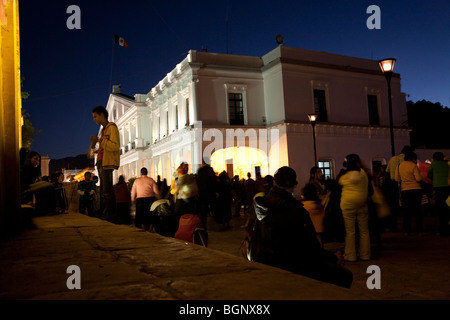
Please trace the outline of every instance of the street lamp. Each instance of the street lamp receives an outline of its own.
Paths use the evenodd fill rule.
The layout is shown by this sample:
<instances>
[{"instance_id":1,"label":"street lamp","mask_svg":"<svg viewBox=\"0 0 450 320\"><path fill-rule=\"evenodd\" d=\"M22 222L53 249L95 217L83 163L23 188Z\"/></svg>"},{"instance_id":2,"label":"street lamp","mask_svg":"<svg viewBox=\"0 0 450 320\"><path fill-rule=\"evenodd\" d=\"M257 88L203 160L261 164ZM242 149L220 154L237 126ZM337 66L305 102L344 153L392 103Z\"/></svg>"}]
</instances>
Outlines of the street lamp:
<instances>
[{"instance_id":1,"label":"street lamp","mask_svg":"<svg viewBox=\"0 0 450 320\"><path fill-rule=\"evenodd\" d=\"M314 158L315 160L314 165L317 165L317 161L316 144L315 126L318 116L320 115L316 114L308 114L308 117L312 126L313 134L314 153Z\"/></svg>"},{"instance_id":2,"label":"street lamp","mask_svg":"<svg viewBox=\"0 0 450 320\"><path fill-rule=\"evenodd\" d=\"M396 59L391 58L389 59L384 59L379 61L379 65L386 78L388 86L388 92L389 110L390 132L391 144L391 148L392 156L395 156L394 137L393 127L392 108L391 86L391 80L393 72L394 65L396 61Z\"/></svg>"}]
</instances>

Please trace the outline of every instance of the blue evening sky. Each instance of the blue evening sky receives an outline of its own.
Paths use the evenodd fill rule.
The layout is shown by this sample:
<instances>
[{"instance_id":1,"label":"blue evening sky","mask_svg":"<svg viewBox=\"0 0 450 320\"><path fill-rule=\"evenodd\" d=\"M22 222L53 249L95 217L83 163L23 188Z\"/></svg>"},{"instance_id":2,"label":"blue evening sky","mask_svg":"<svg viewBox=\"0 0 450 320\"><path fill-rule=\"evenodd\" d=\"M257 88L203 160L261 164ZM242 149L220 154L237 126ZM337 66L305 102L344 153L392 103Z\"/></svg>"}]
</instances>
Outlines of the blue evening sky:
<instances>
[{"instance_id":1,"label":"blue evening sky","mask_svg":"<svg viewBox=\"0 0 450 320\"><path fill-rule=\"evenodd\" d=\"M340 0L296 1L272 0L206 0L184 1L175 0L157 1L146 0L111 1L61 0L47 2L20 0L21 72L25 79L22 89L31 94L22 107L30 114L35 128L42 131L32 144L32 149L53 159L85 153L89 145L89 136L98 133L98 126L93 122L91 111L95 105L106 105L111 90L110 86L114 32L130 43L128 48L116 47L115 73L124 93L132 96L136 93L147 93L193 49L200 51L204 45L210 52L262 56L277 46L275 38L278 33L284 35L284 45L306 49L377 60L390 57L398 59L394 71L401 74L402 91L410 95L408 100L416 101L424 99L450 107L450 0L394 0L390 1ZM365 12L370 5L378 5L381 11L381 29L368 30L366 23L371 14ZM69 5L77 5L81 10L80 29L67 29L66 22L72 16L66 12ZM228 20L228 46L227 41L227 16Z\"/></svg>"}]
</instances>

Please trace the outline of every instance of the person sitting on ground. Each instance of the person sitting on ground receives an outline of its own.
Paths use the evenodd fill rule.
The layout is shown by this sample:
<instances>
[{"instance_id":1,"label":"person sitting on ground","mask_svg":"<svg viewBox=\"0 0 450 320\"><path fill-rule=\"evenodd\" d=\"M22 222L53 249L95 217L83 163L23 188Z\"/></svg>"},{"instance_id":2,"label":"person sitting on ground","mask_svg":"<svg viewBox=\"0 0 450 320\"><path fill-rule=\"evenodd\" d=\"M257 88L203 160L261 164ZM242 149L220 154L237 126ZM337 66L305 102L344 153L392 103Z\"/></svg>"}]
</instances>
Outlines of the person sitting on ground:
<instances>
[{"instance_id":1,"label":"person sitting on ground","mask_svg":"<svg viewBox=\"0 0 450 320\"><path fill-rule=\"evenodd\" d=\"M56 197L55 202L56 200L55 213L68 213L69 202L68 201L65 189L63 184L64 180L64 173L62 172L58 172L52 175L52 183L54 184Z\"/></svg>"},{"instance_id":2,"label":"person sitting on ground","mask_svg":"<svg viewBox=\"0 0 450 320\"><path fill-rule=\"evenodd\" d=\"M274 176L274 186L265 197L255 198L255 207L257 218L253 234L249 243L247 258L252 261L263 263L322 281L350 288L353 278L352 272L343 267L343 258L339 253L335 254L322 248L316 237L316 232L308 213L300 202L293 195L293 190L298 185L296 173L292 168L286 166L278 169Z\"/></svg>"},{"instance_id":3,"label":"person sitting on ground","mask_svg":"<svg viewBox=\"0 0 450 320\"><path fill-rule=\"evenodd\" d=\"M34 205L33 193L27 191L30 189L31 185L38 181L41 176L41 157L39 153L33 151L27 153L25 149L22 148L21 151L22 162L20 174L21 200L22 204Z\"/></svg>"},{"instance_id":4,"label":"person sitting on ground","mask_svg":"<svg viewBox=\"0 0 450 320\"><path fill-rule=\"evenodd\" d=\"M180 217L179 222L178 228L174 236L175 239L179 239L188 242L195 243L200 245L207 246L207 241L208 235L206 231L204 230L204 226L199 216L199 215L191 213L192 214L184 214ZM197 233L198 239L195 238Z\"/></svg>"},{"instance_id":5,"label":"person sitting on ground","mask_svg":"<svg viewBox=\"0 0 450 320\"><path fill-rule=\"evenodd\" d=\"M259 190L255 190L253 197L251 200L252 205L254 200L254 199L259 197L263 197L268 194L272 187L273 187L274 181L274 177L271 175L266 175L263 179L261 184ZM254 204L249 207L248 214L248 216L246 221L244 225L241 226L241 228L245 228L249 236L251 236L253 229L254 224L256 220L256 216L254 208Z\"/></svg>"},{"instance_id":6,"label":"person sitting on ground","mask_svg":"<svg viewBox=\"0 0 450 320\"><path fill-rule=\"evenodd\" d=\"M95 190L96 186L92 179L92 173L88 171L84 174L85 179L79 182L78 185L77 191L79 195L79 213L86 214L86 209L89 217L94 217L94 198Z\"/></svg>"}]
</instances>

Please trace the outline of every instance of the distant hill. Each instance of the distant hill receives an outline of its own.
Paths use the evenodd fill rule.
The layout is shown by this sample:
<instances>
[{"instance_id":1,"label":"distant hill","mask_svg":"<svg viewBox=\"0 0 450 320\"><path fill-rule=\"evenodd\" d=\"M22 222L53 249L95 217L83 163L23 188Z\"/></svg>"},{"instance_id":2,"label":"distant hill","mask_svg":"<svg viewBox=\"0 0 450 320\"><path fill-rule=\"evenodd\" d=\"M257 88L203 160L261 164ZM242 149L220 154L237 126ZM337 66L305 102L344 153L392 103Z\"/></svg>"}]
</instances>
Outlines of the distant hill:
<instances>
[{"instance_id":1,"label":"distant hill","mask_svg":"<svg viewBox=\"0 0 450 320\"><path fill-rule=\"evenodd\" d=\"M49 164L49 170L50 174L57 172L57 171L61 171L61 169L84 169L90 167L94 167L94 159L88 159L85 154L81 154L74 157L68 157L60 159L51 159L50 163Z\"/></svg>"}]
</instances>

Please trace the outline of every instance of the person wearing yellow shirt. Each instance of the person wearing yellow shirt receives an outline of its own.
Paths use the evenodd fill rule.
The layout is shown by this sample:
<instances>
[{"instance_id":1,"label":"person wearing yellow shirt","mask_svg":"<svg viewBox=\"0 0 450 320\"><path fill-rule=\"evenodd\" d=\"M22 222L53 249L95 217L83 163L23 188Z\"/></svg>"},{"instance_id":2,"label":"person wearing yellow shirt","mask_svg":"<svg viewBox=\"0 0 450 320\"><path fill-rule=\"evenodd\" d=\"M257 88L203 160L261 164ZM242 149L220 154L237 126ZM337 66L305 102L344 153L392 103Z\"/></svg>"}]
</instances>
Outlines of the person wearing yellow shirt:
<instances>
[{"instance_id":1,"label":"person wearing yellow shirt","mask_svg":"<svg viewBox=\"0 0 450 320\"><path fill-rule=\"evenodd\" d=\"M96 162L97 171L100 178L100 186L102 197L101 207L102 207L102 218L111 222L116 222L117 218L116 213L116 207L113 183L113 171L118 169L120 165L120 143L118 127L115 123L108 121L108 113L105 107L101 106L97 106L92 111L94 122L102 127L101 133L100 137L93 135L91 138L91 146L95 146L97 142L99 145Z\"/></svg>"},{"instance_id":2,"label":"person wearing yellow shirt","mask_svg":"<svg viewBox=\"0 0 450 320\"><path fill-rule=\"evenodd\" d=\"M345 238L344 257L346 261L355 262L358 258L361 260L370 260L371 256L371 248L369 228L368 224L369 220L369 215L367 203L368 198L371 192L370 188L371 186L368 175L361 167L361 160L357 154L348 154L345 159L343 165L346 169L344 173L338 178L338 182L342 189L340 204L344 221L346 234ZM356 237L356 224L358 225L359 237L357 246Z\"/></svg>"},{"instance_id":3,"label":"person wearing yellow shirt","mask_svg":"<svg viewBox=\"0 0 450 320\"><path fill-rule=\"evenodd\" d=\"M421 208L422 190L420 182L421 182L422 178L417 165L417 156L414 152L410 152L405 155L404 161L397 167L395 174L395 180L400 183L401 196L403 212L403 224L404 232L409 235L411 234L411 221L413 216L415 217L417 233L421 236L423 231Z\"/></svg>"}]
</instances>

